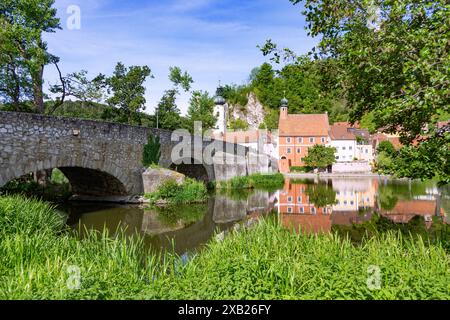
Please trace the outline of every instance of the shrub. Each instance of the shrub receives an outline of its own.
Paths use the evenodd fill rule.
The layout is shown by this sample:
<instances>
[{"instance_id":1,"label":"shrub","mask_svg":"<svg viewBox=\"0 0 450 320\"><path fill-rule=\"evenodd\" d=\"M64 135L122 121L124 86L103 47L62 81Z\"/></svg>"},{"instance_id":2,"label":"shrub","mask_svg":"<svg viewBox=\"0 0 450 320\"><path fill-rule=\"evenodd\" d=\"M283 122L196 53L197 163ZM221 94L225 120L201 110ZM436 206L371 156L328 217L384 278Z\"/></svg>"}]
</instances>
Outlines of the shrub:
<instances>
[{"instance_id":1,"label":"shrub","mask_svg":"<svg viewBox=\"0 0 450 320\"><path fill-rule=\"evenodd\" d=\"M161 154L160 149L160 140L158 136L149 135L147 144L144 146L143 155L143 164L146 168L152 165L158 165Z\"/></svg>"},{"instance_id":2,"label":"shrub","mask_svg":"<svg viewBox=\"0 0 450 320\"><path fill-rule=\"evenodd\" d=\"M175 180L169 180L162 184L158 190L150 194L146 194L146 198L153 202L157 202L161 200L165 201L171 204L193 203L204 202L207 198L207 189L204 183L190 178L186 178L182 184L178 184Z\"/></svg>"}]
</instances>

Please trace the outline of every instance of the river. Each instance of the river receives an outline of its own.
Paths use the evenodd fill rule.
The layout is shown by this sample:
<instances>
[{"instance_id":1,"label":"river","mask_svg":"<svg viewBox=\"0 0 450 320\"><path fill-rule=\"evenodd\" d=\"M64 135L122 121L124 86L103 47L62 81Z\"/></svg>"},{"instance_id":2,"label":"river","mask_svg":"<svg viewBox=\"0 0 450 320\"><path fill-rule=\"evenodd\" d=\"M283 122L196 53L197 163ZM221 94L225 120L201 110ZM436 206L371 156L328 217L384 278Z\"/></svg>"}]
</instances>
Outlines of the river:
<instances>
[{"instance_id":1,"label":"river","mask_svg":"<svg viewBox=\"0 0 450 320\"><path fill-rule=\"evenodd\" d=\"M318 233L336 232L343 236L349 236L357 244L366 233L382 232L392 229L397 229L407 233L430 235L432 239L450 236L450 186L438 187L434 182L425 182L376 178L334 178L321 180L302 179L304 180L286 179L283 189L272 191L255 190L251 192L237 191L225 194L212 194L206 204L188 205L181 205L171 208L160 208L147 206L82 203L73 202L64 207L68 217L67 223L73 228L103 230L106 226L112 237L119 230L131 235L137 233L142 235L147 246L155 251L172 250L179 254L184 254L202 247L215 235L245 225L250 221L273 217L287 229L311 234Z\"/></svg>"}]
</instances>

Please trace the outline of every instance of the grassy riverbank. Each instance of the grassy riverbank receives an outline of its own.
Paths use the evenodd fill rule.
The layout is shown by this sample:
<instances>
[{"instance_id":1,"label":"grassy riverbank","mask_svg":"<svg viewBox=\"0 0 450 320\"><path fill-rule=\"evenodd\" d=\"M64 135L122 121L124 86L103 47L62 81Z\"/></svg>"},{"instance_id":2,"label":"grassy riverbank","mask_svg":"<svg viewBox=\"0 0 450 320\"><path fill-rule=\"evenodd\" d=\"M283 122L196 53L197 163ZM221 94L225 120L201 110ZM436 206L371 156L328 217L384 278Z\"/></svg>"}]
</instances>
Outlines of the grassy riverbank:
<instances>
[{"instance_id":1,"label":"grassy riverbank","mask_svg":"<svg viewBox=\"0 0 450 320\"><path fill-rule=\"evenodd\" d=\"M252 229L233 233L221 242L211 241L207 247L184 264L181 259L168 253L161 257L149 255L140 239L119 237L112 239L105 233L90 232L81 241L73 231L64 230L64 218L47 205L39 202L18 197L2 197L0 203L0 299L240 299L244 298L261 299L449 299L449 255L439 243L429 245L420 240L405 237L398 233L389 232L372 238L357 246L335 235L305 236L291 233L272 220L263 221ZM371 290L367 287L368 267L373 265L380 267L381 287L377 290ZM79 288L76 275L79 270L81 278Z\"/></svg>"},{"instance_id":2,"label":"grassy riverbank","mask_svg":"<svg viewBox=\"0 0 450 320\"><path fill-rule=\"evenodd\" d=\"M225 190L242 189L257 189L274 190L278 189L283 188L284 184L284 176L278 173L276 174L255 174L248 176L237 176L229 180L225 181L218 182L216 185L217 189Z\"/></svg>"}]
</instances>

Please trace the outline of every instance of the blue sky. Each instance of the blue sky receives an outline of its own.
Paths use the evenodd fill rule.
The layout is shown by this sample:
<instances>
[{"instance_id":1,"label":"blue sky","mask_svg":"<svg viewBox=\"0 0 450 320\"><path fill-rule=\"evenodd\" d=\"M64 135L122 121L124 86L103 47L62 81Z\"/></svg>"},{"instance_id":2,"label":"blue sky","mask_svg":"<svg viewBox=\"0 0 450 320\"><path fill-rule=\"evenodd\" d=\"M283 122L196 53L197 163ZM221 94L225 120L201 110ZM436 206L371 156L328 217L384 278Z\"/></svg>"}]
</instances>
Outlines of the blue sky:
<instances>
[{"instance_id":1,"label":"blue sky","mask_svg":"<svg viewBox=\"0 0 450 320\"><path fill-rule=\"evenodd\" d=\"M148 65L156 78L146 81L146 112L151 113L165 90L171 86L168 77L169 66L178 66L190 73L195 82L193 89L202 89L213 93L220 79L224 83L241 84L246 81L251 70L267 60L256 47L270 38L281 47L286 46L301 54L309 51L316 41L308 37L304 28L304 18L300 13L301 7L292 5L288 0L171 0L164 1L146 0L120 1L116 0L56 0L56 5L63 29L45 36L50 52L60 57L62 70L64 74L84 69L92 76L101 73L109 75L117 62L121 61L127 65ZM66 9L71 5L78 5L81 11L81 28L77 30L69 30L66 25L69 15ZM57 82L57 75L53 67L48 66L44 75L47 83L53 84ZM178 99L178 105L182 113L186 113L189 95L185 94Z\"/></svg>"}]
</instances>

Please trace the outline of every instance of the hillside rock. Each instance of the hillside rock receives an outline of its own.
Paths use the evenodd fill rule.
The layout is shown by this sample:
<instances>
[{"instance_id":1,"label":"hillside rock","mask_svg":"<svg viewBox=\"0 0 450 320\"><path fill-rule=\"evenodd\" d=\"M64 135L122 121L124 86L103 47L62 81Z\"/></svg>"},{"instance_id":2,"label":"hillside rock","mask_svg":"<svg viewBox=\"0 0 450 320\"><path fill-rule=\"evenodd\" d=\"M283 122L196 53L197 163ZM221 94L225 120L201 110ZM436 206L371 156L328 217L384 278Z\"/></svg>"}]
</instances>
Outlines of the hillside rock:
<instances>
[{"instance_id":1,"label":"hillside rock","mask_svg":"<svg viewBox=\"0 0 450 320\"><path fill-rule=\"evenodd\" d=\"M259 101L256 96L252 91L248 97L248 101L247 106L243 107L236 105L230 105L230 120L234 120L239 119L249 124L249 130L258 129L261 124L264 123L265 113L263 105Z\"/></svg>"}]
</instances>

